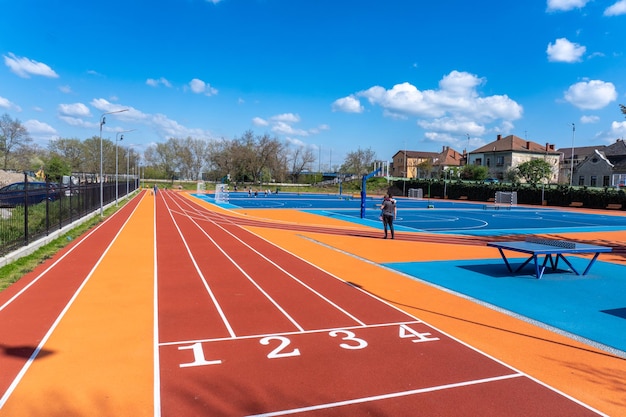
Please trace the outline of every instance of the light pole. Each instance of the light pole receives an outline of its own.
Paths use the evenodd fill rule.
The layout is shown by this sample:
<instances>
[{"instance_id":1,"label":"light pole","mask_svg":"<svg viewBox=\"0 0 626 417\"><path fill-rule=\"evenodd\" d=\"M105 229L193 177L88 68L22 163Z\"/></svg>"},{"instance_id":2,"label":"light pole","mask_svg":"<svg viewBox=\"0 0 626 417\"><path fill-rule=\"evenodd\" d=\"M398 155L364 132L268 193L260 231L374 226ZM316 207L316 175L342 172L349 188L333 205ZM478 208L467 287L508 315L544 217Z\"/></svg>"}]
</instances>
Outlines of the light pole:
<instances>
[{"instance_id":1,"label":"light pole","mask_svg":"<svg viewBox=\"0 0 626 417\"><path fill-rule=\"evenodd\" d=\"M573 185L573 178L574 158L574 149L575 129L575 125L576 124L572 123L572 142L570 168L570 187L574 186Z\"/></svg>"},{"instance_id":2,"label":"light pole","mask_svg":"<svg viewBox=\"0 0 626 417\"><path fill-rule=\"evenodd\" d=\"M116 207L118 204L119 189L118 180L118 142L124 139L123 133L134 131L136 129L130 129L132 130L127 130L121 131L116 133L116 140L115 144L116 156L116 171L115 175L116 193Z\"/></svg>"},{"instance_id":3,"label":"light pole","mask_svg":"<svg viewBox=\"0 0 626 417\"><path fill-rule=\"evenodd\" d=\"M103 149L102 132L102 128L106 121L105 116L109 114L119 113L124 112L129 110L127 109L123 109L121 110L114 111L103 113L100 117L100 121L99 125L100 127L99 137L100 143L100 215L103 216Z\"/></svg>"}]
</instances>

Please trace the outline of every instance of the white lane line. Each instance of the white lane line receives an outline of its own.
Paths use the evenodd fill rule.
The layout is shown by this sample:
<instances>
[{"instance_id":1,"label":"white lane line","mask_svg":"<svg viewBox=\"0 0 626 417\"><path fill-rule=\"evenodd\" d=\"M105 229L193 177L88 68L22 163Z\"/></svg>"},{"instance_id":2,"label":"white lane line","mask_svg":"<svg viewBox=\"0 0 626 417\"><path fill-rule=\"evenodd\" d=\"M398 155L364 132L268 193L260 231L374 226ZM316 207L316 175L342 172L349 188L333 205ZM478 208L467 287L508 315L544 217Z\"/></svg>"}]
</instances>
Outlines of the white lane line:
<instances>
[{"instance_id":1,"label":"white lane line","mask_svg":"<svg viewBox=\"0 0 626 417\"><path fill-rule=\"evenodd\" d=\"M186 216L211 242L242 274L246 278L285 316L299 331L304 331L304 328L299 324L285 311L283 307L272 298L250 275L227 253L192 217ZM233 333L232 338L236 337ZM179 204L179 208L183 208Z\"/></svg>"},{"instance_id":2,"label":"white lane line","mask_svg":"<svg viewBox=\"0 0 626 417\"><path fill-rule=\"evenodd\" d=\"M213 220L206 217L203 219L210 222L224 231L255 253L267 262L272 265L315 295L352 320L362 326L367 325L365 323L331 300L283 268L275 262L267 257L235 235ZM285 250L278 247L265 239L261 238L262 240L283 251ZM233 223L229 223L234 225L243 230L240 226ZM293 256L293 254L285 251L288 255ZM303 259L296 257L299 261ZM191 220L196 224L197 224L195 220ZM307 261L307 265L310 265ZM251 232L245 231L247 233Z\"/></svg>"},{"instance_id":3,"label":"white lane line","mask_svg":"<svg viewBox=\"0 0 626 417\"><path fill-rule=\"evenodd\" d=\"M180 236L197 273L216 308L228 332L233 339L236 335L226 316L213 292L210 287L204 275L200 269L192 252L174 216L173 212L168 204L164 199L165 204L168 210L168 212Z\"/></svg>"},{"instance_id":4,"label":"white lane line","mask_svg":"<svg viewBox=\"0 0 626 417\"><path fill-rule=\"evenodd\" d=\"M158 301L158 267L157 220L157 212L156 195L155 198L153 212L153 299L153 383L153 399L154 417L161 417L161 389L160 366L159 337L159 319L158 312L159 308Z\"/></svg>"},{"instance_id":5,"label":"white lane line","mask_svg":"<svg viewBox=\"0 0 626 417\"><path fill-rule=\"evenodd\" d=\"M390 327L406 325L423 324L422 320L412 320L414 321L394 322L377 324L360 326L336 327L330 328L309 330L293 332L287 332L263 334L239 336L235 338L220 338L200 339L180 341L161 342L159 346L170 346L185 345L197 343L206 343L236 340L245 340L276 336L285 336L309 334L324 333L341 330L348 330L365 329L385 327Z\"/></svg>"},{"instance_id":6,"label":"white lane line","mask_svg":"<svg viewBox=\"0 0 626 417\"><path fill-rule=\"evenodd\" d=\"M119 230L113 238L91 270L56 319L42 339L35 350L31 355L24 365L0 400L0 409L2 409L28 370L42 350L44 346L68 311L80 294L98 267L127 225L139 206L140 202L133 210Z\"/></svg>"},{"instance_id":7,"label":"white lane line","mask_svg":"<svg viewBox=\"0 0 626 417\"><path fill-rule=\"evenodd\" d=\"M382 400L426 393L468 386L488 383L515 378L524 377L522 373L515 373L496 377L487 378L443 385L412 390L367 397L357 398L349 400L335 402L311 406L251 415L247 417L267 417L288 415L333 408Z\"/></svg>"}]
</instances>

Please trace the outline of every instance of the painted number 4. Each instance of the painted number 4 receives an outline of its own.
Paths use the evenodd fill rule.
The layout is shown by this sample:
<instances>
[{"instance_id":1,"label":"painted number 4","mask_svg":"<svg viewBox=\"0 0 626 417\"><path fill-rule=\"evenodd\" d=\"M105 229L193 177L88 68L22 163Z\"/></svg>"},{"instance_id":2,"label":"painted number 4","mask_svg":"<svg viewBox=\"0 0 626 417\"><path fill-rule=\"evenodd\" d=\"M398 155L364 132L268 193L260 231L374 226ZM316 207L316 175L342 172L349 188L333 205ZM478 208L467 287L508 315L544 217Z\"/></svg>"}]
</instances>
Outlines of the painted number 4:
<instances>
[{"instance_id":1,"label":"painted number 4","mask_svg":"<svg viewBox=\"0 0 626 417\"><path fill-rule=\"evenodd\" d=\"M411 341L415 343L434 341L440 340L439 338L431 336L431 333L420 333L413 329L407 325L403 324L399 326L399 338L407 338L412 339Z\"/></svg>"}]
</instances>

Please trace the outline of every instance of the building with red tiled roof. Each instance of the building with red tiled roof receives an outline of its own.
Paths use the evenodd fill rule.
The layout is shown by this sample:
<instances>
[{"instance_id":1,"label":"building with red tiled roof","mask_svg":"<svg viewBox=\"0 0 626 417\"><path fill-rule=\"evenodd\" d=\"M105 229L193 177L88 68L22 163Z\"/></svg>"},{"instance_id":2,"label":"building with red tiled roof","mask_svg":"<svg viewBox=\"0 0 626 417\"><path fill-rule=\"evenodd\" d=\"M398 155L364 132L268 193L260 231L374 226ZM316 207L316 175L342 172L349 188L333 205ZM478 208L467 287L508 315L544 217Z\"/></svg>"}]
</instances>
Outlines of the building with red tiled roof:
<instances>
[{"instance_id":1,"label":"building with red tiled roof","mask_svg":"<svg viewBox=\"0 0 626 417\"><path fill-rule=\"evenodd\" d=\"M468 154L468 164L483 166L487 167L489 177L496 178L501 180L506 178L508 172L523 163L535 159L541 158L553 166L552 175L548 182L558 182L560 153L554 149L554 145L548 144L543 145L511 135L504 137L498 134L496 140L481 147L473 151Z\"/></svg>"},{"instance_id":2,"label":"building with red tiled roof","mask_svg":"<svg viewBox=\"0 0 626 417\"><path fill-rule=\"evenodd\" d=\"M396 152L393 157L391 166L390 175L394 177L409 178L428 178L441 177L445 171L452 167L459 167L465 164L465 156L457 151L447 146L444 146L442 152L431 152L403 150Z\"/></svg>"}]
</instances>

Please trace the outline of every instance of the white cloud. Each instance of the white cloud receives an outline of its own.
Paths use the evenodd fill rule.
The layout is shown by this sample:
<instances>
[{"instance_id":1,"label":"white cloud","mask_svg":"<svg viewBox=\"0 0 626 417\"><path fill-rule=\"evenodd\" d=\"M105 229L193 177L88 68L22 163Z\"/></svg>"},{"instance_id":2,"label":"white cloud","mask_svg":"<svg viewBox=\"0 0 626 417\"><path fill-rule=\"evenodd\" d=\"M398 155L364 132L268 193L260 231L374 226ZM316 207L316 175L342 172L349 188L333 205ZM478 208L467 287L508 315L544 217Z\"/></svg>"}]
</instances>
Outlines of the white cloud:
<instances>
[{"instance_id":1,"label":"white cloud","mask_svg":"<svg viewBox=\"0 0 626 417\"><path fill-rule=\"evenodd\" d=\"M350 113L363 113L364 109L359 100L352 95L347 97L346 97L335 100L332 104L332 110L335 111Z\"/></svg>"},{"instance_id":2,"label":"white cloud","mask_svg":"<svg viewBox=\"0 0 626 417\"><path fill-rule=\"evenodd\" d=\"M553 43L548 44L547 51L549 62L565 62L569 63L576 62L580 62L582 57L586 51L586 47L572 42L565 38L559 38Z\"/></svg>"},{"instance_id":3,"label":"white cloud","mask_svg":"<svg viewBox=\"0 0 626 417\"><path fill-rule=\"evenodd\" d=\"M266 120L259 117L254 117L252 120L253 124L256 126L268 126L269 124L270 123Z\"/></svg>"},{"instance_id":4,"label":"white cloud","mask_svg":"<svg viewBox=\"0 0 626 417\"><path fill-rule=\"evenodd\" d=\"M616 16L626 14L626 0L620 0L604 10L604 16Z\"/></svg>"},{"instance_id":5,"label":"white cloud","mask_svg":"<svg viewBox=\"0 0 626 417\"><path fill-rule=\"evenodd\" d=\"M448 116L459 118L470 118L478 121L487 122L500 118L515 120L521 117L523 110L521 106L505 95L499 95L480 97L476 87L482 84L484 80L466 72L452 71L439 82L440 90L427 90L421 91L411 84L407 82L395 85L389 90L379 86L374 86L367 90L357 93L357 95L367 98L372 105L378 105L392 114L401 114L427 118L437 118Z\"/></svg>"},{"instance_id":6,"label":"white cloud","mask_svg":"<svg viewBox=\"0 0 626 417\"><path fill-rule=\"evenodd\" d=\"M579 82L570 86L564 94L565 100L580 109L591 110L601 109L617 99L617 93L614 85L610 82L606 82L598 80L587 81Z\"/></svg>"},{"instance_id":7,"label":"white cloud","mask_svg":"<svg viewBox=\"0 0 626 417\"><path fill-rule=\"evenodd\" d=\"M547 11L568 11L577 8L583 8L590 0L547 0Z\"/></svg>"},{"instance_id":8,"label":"white cloud","mask_svg":"<svg viewBox=\"0 0 626 417\"><path fill-rule=\"evenodd\" d=\"M289 123L296 123L300 122L300 116L296 114L290 113L286 113L282 114L276 115L270 118L271 121Z\"/></svg>"},{"instance_id":9,"label":"white cloud","mask_svg":"<svg viewBox=\"0 0 626 417\"><path fill-rule=\"evenodd\" d=\"M189 82L189 86L192 92L199 94L204 94L208 96L215 95L218 93L218 90L214 88L209 84L199 79L195 78Z\"/></svg>"},{"instance_id":10,"label":"white cloud","mask_svg":"<svg viewBox=\"0 0 626 417\"><path fill-rule=\"evenodd\" d=\"M599 122L600 118L599 117L594 115L589 115L591 116L581 116L580 121L584 124L591 124Z\"/></svg>"},{"instance_id":11,"label":"white cloud","mask_svg":"<svg viewBox=\"0 0 626 417\"><path fill-rule=\"evenodd\" d=\"M59 78L58 74L47 65L30 59L25 57L17 57L12 52L7 55L4 55L4 59L5 65L10 68L11 71L22 78L30 78L31 75L37 75L52 78Z\"/></svg>"},{"instance_id":12,"label":"white cloud","mask_svg":"<svg viewBox=\"0 0 626 417\"><path fill-rule=\"evenodd\" d=\"M300 129L296 129L292 126L287 123L281 121L274 124L271 128L272 132L279 134L289 135L308 136L309 133L305 130Z\"/></svg>"},{"instance_id":13,"label":"white cloud","mask_svg":"<svg viewBox=\"0 0 626 417\"><path fill-rule=\"evenodd\" d=\"M59 87L59 90L64 93L67 94L71 93L72 91L71 87L67 85L64 85Z\"/></svg>"},{"instance_id":14,"label":"white cloud","mask_svg":"<svg viewBox=\"0 0 626 417\"><path fill-rule=\"evenodd\" d=\"M503 127L509 132L513 127L512 121L520 119L523 114L523 107L506 95L495 95L487 96L481 95L479 88L486 83L486 79L470 73L454 70L440 79L437 89L422 90L407 82L395 85L390 90L378 85L356 93L348 97L365 98L370 105L381 107L385 116L397 119L417 118L417 125L425 130L424 135L427 139L446 138L445 142L456 141L458 146L463 146L462 139L468 132L473 138L492 132L504 133Z\"/></svg>"},{"instance_id":15,"label":"white cloud","mask_svg":"<svg viewBox=\"0 0 626 417\"><path fill-rule=\"evenodd\" d=\"M75 103L71 104L59 104L58 109L59 113L64 116L90 117L91 115L89 108L85 104L81 103Z\"/></svg>"},{"instance_id":16,"label":"white cloud","mask_svg":"<svg viewBox=\"0 0 626 417\"><path fill-rule=\"evenodd\" d=\"M19 106L7 99L1 96L0 97L0 107L10 110L14 110L19 112L23 109Z\"/></svg>"},{"instance_id":17,"label":"white cloud","mask_svg":"<svg viewBox=\"0 0 626 417\"><path fill-rule=\"evenodd\" d=\"M600 140L608 144L613 144L618 139L626 139L626 121L612 121L610 129L599 132L595 135L595 139Z\"/></svg>"},{"instance_id":18,"label":"white cloud","mask_svg":"<svg viewBox=\"0 0 626 417\"><path fill-rule=\"evenodd\" d=\"M48 137L56 135L57 131L51 126L46 123L36 120L32 119L23 123L24 126L31 135L36 136L48 136Z\"/></svg>"},{"instance_id":19,"label":"white cloud","mask_svg":"<svg viewBox=\"0 0 626 417\"><path fill-rule=\"evenodd\" d=\"M128 127L133 127L127 125L134 125L139 124L147 126L154 130L162 139L168 139L173 137L180 138L192 137L202 139L210 139L214 136L208 131L201 129L185 127L174 120L169 118L163 114L148 114L132 107L112 103L103 98L92 100L90 104L103 113L108 112L112 112L127 109L127 111L110 115L122 122ZM108 126L107 130L112 131L117 122L107 120Z\"/></svg>"},{"instance_id":20,"label":"white cloud","mask_svg":"<svg viewBox=\"0 0 626 417\"><path fill-rule=\"evenodd\" d=\"M158 87L159 85L163 85L166 87L172 87L171 83L165 78L163 77L158 78L160 79L152 79L150 78L146 80L146 84L153 87Z\"/></svg>"}]
</instances>

